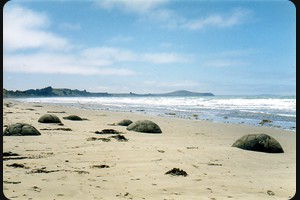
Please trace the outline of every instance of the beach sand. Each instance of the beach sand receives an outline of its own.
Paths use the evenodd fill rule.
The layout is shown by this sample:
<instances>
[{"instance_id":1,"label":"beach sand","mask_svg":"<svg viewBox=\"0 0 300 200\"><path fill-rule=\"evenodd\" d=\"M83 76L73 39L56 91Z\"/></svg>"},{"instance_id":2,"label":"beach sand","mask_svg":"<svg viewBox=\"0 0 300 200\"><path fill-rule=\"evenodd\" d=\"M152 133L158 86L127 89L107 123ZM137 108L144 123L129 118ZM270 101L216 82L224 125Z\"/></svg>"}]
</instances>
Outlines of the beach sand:
<instances>
[{"instance_id":1,"label":"beach sand","mask_svg":"<svg viewBox=\"0 0 300 200\"><path fill-rule=\"evenodd\" d=\"M7 125L19 122L28 123L34 126L41 132L41 136L3 136L3 152L11 151L27 158L3 160L3 191L5 196L10 199L73 199L168 199L207 199L211 200L238 199L246 200L261 199L289 199L294 196L296 189L296 132L288 131L267 127L258 127L242 124L229 124L204 121L162 117L144 114L89 110L45 105L34 103L22 103L6 99L3 104L3 131ZM284 149L285 153L273 154L242 150L231 146L237 140L244 135L253 133L265 133L275 138ZM127 131L125 126L112 126L122 119L129 119L133 121L144 119L151 120L160 126L163 134L150 134ZM129 140L124 143L113 138L108 142L87 138L107 138L112 135L99 135L94 132L110 128L121 132ZM38 118L49 111L58 116L64 125L38 123ZM173 176L164 174L174 168L179 168L187 172L188 176ZM64 120L63 117L74 114L89 120L79 121ZM59 128L69 128L73 131L57 130ZM18 167L7 166L16 163Z\"/></svg>"}]
</instances>

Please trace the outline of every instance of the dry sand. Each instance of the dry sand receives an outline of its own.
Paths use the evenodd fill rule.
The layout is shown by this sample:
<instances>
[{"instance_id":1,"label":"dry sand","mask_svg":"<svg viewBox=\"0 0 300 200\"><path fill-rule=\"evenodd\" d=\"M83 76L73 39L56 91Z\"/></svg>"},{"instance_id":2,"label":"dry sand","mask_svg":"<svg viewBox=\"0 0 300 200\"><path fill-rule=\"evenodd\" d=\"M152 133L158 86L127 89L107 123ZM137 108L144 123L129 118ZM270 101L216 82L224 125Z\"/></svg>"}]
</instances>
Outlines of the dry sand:
<instances>
[{"instance_id":1,"label":"dry sand","mask_svg":"<svg viewBox=\"0 0 300 200\"><path fill-rule=\"evenodd\" d=\"M3 161L3 192L8 199L83 199L177 199L240 199L244 200L273 199L289 199L294 196L296 189L296 133L273 128L242 125L237 125L152 116L144 114L85 110L55 106L42 105L37 103L27 104L13 101L7 108L7 99L3 105L3 126L19 122L29 123L35 127L41 132L41 136L3 136L3 152L11 151L27 158L23 159ZM280 154L273 154L242 150L231 146L239 137L251 133L265 133L275 138L282 146L285 152ZM152 120L159 125L162 130L163 134L150 134L127 131L126 127L110 125L126 118L134 121L142 119ZM129 141L120 142L112 138L109 143L101 140L87 141L88 137L107 138L111 135L98 135L93 132L109 128L122 132ZM55 113L62 121L64 126L39 123L38 118L49 111L66 113ZM187 172L188 176L173 176L164 174L174 168L179 168ZM81 121L69 121L62 118L74 114L89 120ZM58 128L69 128L73 131L54 130ZM15 163L22 164L15 168L7 165ZM100 164L100 168L92 167Z\"/></svg>"}]
</instances>

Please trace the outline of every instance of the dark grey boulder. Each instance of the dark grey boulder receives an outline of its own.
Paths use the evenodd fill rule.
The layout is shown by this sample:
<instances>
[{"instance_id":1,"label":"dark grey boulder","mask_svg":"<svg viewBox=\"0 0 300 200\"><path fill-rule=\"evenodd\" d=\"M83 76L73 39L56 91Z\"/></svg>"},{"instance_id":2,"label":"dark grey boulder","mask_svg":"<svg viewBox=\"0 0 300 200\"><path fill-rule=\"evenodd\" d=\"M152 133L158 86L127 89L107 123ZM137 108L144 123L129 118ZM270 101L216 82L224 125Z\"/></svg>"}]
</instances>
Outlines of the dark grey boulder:
<instances>
[{"instance_id":1,"label":"dark grey boulder","mask_svg":"<svg viewBox=\"0 0 300 200\"><path fill-rule=\"evenodd\" d=\"M63 119L71 120L75 121L79 121L84 120L82 118L76 115L70 115L66 117L63 117Z\"/></svg>"},{"instance_id":2,"label":"dark grey boulder","mask_svg":"<svg viewBox=\"0 0 300 200\"><path fill-rule=\"evenodd\" d=\"M127 126L133 123L131 120L127 119L123 119L123 120L117 123L117 125L123 126Z\"/></svg>"},{"instance_id":3,"label":"dark grey boulder","mask_svg":"<svg viewBox=\"0 0 300 200\"><path fill-rule=\"evenodd\" d=\"M247 135L246 135L237 140L232 146L233 147L241 148L242 149L246 150L263 152L270 153L284 153L284 151L281 146L279 142L272 137L268 135L264 134L249 134Z\"/></svg>"},{"instance_id":4,"label":"dark grey boulder","mask_svg":"<svg viewBox=\"0 0 300 200\"><path fill-rule=\"evenodd\" d=\"M28 124L24 123L15 123L17 124L12 124L7 127L4 131L4 136L30 136L41 135L41 133L34 127Z\"/></svg>"},{"instance_id":5,"label":"dark grey boulder","mask_svg":"<svg viewBox=\"0 0 300 200\"><path fill-rule=\"evenodd\" d=\"M151 121L147 120L140 120L130 124L126 129L130 131L140 132L147 133L162 133L162 132L159 126L155 123Z\"/></svg>"},{"instance_id":6,"label":"dark grey boulder","mask_svg":"<svg viewBox=\"0 0 300 200\"><path fill-rule=\"evenodd\" d=\"M56 115L52 114L45 114L39 118L38 122L43 123L61 123L61 121Z\"/></svg>"}]
</instances>

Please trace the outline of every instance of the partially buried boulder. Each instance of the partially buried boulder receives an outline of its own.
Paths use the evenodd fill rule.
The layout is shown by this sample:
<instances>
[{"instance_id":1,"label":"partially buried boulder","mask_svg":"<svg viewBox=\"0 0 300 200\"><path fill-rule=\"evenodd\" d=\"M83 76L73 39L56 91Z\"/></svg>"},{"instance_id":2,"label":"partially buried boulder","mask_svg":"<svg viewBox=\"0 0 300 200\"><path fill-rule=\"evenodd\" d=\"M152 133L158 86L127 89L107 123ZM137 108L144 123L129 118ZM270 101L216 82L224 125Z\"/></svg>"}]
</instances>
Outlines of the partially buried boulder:
<instances>
[{"instance_id":1,"label":"partially buried boulder","mask_svg":"<svg viewBox=\"0 0 300 200\"><path fill-rule=\"evenodd\" d=\"M232 146L246 150L263 152L270 153L284 153L284 152L279 142L270 136L265 134L250 134L246 135L237 140Z\"/></svg>"},{"instance_id":2,"label":"partially buried boulder","mask_svg":"<svg viewBox=\"0 0 300 200\"><path fill-rule=\"evenodd\" d=\"M140 120L130 124L127 128L127 130L132 131L138 132L151 133L162 133L162 132L159 126L155 123L151 121L147 120Z\"/></svg>"},{"instance_id":3,"label":"partially buried boulder","mask_svg":"<svg viewBox=\"0 0 300 200\"><path fill-rule=\"evenodd\" d=\"M41 133L34 127L28 124L24 123L15 123L17 124L12 124L7 127L4 131L4 136L30 136L41 135Z\"/></svg>"},{"instance_id":4,"label":"partially buried boulder","mask_svg":"<svg viewBox=\"0 0 300 200\"><path fill-rule=\"evenodd\" d=\"M117 123L117 125L123 126L127 126L133 123L131 120L127 119L123 119L123 120Z\"/></svg>"},{"instance_id":5,"label":"partially buried boulder","mask_svg":"<svg viewBox=\"0 0 300 200\"><path fill-rule=\"evenodd\" d=\"M79 121L84 120L82 118L76 115L70 115L66 117L63 117L63 119L71 120L75 121Z\"/></svg>"},{"instance_id":6,"label":"partially buried boulder","mask_svg":"<svg viewBox=\"0 0 300 200\"><path fill-rule=\"evenodd\" d=\"M45 114L39 118L38 122L43 123L61 123L61 121L56 115L52 114Z\"/></svg>"}]
</instances>

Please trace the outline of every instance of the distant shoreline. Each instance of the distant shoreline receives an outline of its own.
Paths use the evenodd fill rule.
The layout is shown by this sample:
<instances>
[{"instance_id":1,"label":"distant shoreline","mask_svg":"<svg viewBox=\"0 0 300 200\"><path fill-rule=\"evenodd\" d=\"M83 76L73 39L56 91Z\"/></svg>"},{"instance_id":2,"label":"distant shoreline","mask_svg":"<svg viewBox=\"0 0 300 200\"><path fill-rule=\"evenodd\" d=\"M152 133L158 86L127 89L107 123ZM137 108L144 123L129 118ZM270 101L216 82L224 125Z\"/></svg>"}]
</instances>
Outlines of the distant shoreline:
<instances>
[{"instance_id":1,"label":"distant shoreline","mask_svg":"<svg viewBox=\"0 0 300 200\"><path fill-rule=\"evenodd\" d=\"M50 86L45 88L39 89L31 89L23 91L19 91L19 90L14 91L3 89L3 98L17 98L38 97L135 97L133 96L141 97L146 96L144 97L155 96L189 96L214 96L214 94L212 93L206 93L192 92L185 90L180 90L172 92L166 93L162 93L154 94L150 93L146 94L139 94L130 92L128 93L109 93L105 92L99 93L92 93L85 90L81 91L76 89L75 90L64 88L53 88Z\"/></svg>"},{"instance_id":2,"label":"distant shoreline","mask_svg":"<svg viewBox=\"0 0 300 200\"><path fill-rule=\"evenodd\" d=\"M139 97L134 96L132 97L50 97L14 98L10 99L22 102L33 103L40 103L48 105L56 105L66 107L83 109L88 110L106 110L120 112L145 113L155 116L161 116L171 118L176 118L200 120L234 124L247 124L255 126L264 126L288 130L296 131L296 122L294 109L295 100L292 98L276 98L272 99L259 97L257 98L254 97L250 98L239 96L233 97L229 96L221 97L217 96L211 97L161 97L163 96ZM271 122L265 124L264 120L271 121Z\"/></svg>"}]
</instances>

